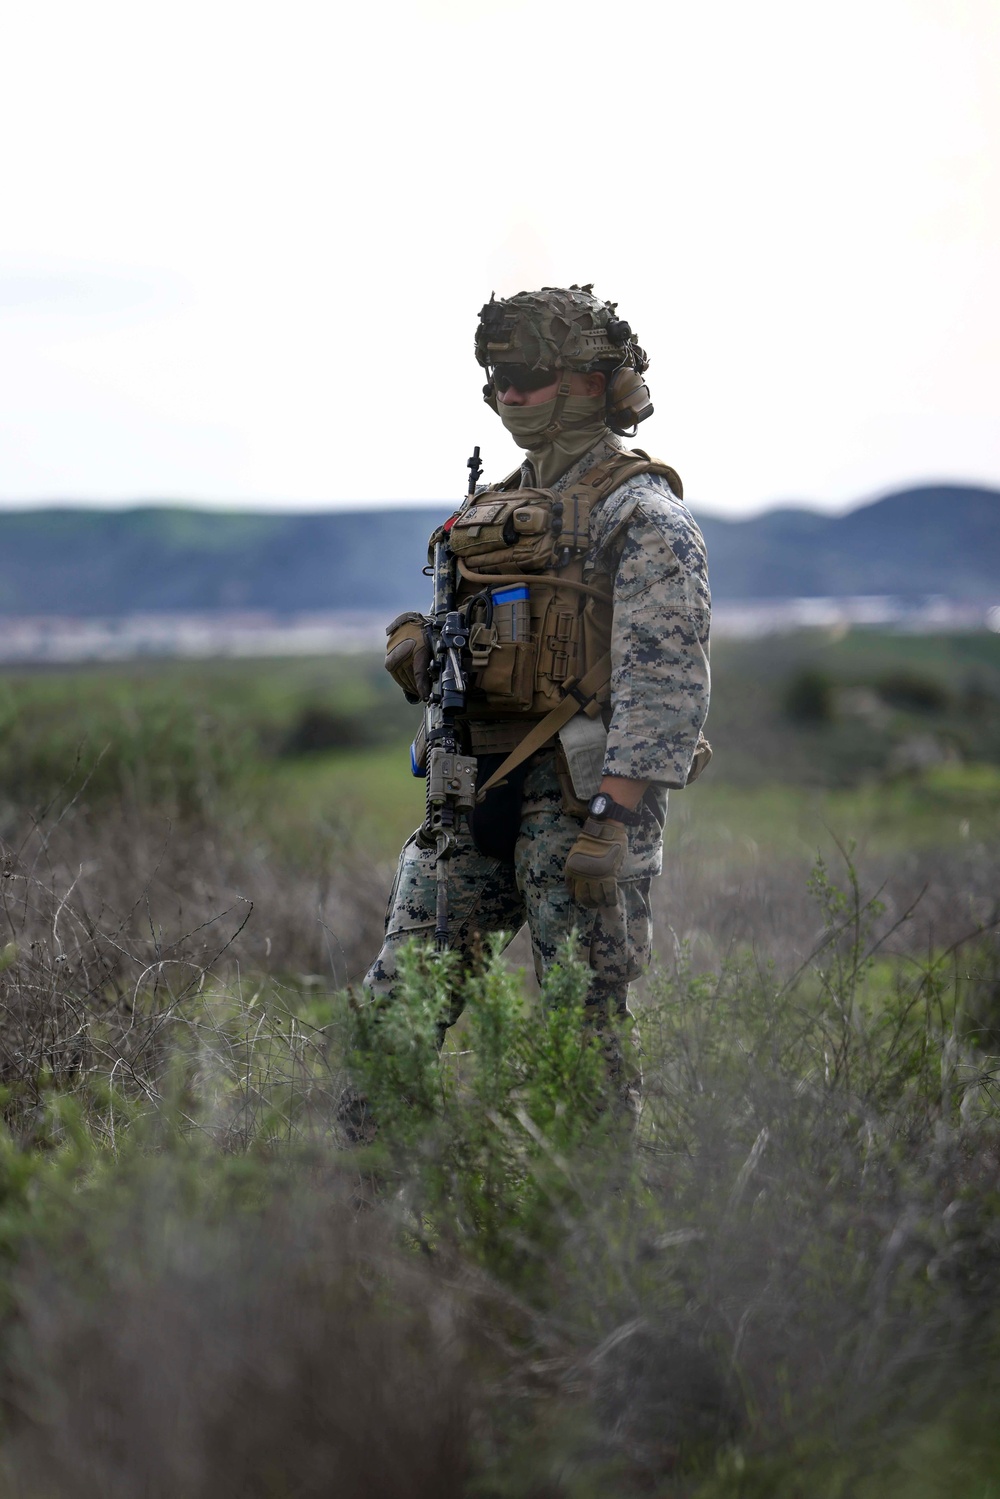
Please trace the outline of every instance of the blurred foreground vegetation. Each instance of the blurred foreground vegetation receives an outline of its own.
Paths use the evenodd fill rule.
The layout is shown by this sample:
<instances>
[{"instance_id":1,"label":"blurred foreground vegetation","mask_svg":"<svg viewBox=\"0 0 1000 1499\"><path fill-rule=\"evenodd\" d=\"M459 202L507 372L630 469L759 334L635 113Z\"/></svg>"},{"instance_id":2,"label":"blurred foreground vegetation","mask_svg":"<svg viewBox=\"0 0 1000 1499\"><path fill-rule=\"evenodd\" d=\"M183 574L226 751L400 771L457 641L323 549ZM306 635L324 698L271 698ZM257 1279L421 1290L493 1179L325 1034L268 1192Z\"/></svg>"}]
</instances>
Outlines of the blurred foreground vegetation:
<instances>
[{"instance_id":1,"label":"blurred foreground vegetation","mask_svg":"<svg viewBox=\"0 0 1000 1499\"><path fill-rule=\"evenodd\" d=\"M453 978L447 960L412 952L405 1000L376 1036L350 993L377 947L397 846L422 813L405 748L415 720L374 659L128 666L0 679L0 1101L0 1494L50 1496L588 1496L600 1493L776 1499L987 1499L1000 1467L1000 1308L1000 950L1000 638L852 635L722 643L715 653L714 764L696 788L672 798L666 869L655 893L660 962L638 996L646 1098L637 1140L625 1140L578 1019L586 976L569 952L539 998L512 963L486 952L442 1059L431 1042ZM373 1145L351 1145L337 1111L347 1079L365 1087L382 1125Z\"/></svg>"}]
</instances>

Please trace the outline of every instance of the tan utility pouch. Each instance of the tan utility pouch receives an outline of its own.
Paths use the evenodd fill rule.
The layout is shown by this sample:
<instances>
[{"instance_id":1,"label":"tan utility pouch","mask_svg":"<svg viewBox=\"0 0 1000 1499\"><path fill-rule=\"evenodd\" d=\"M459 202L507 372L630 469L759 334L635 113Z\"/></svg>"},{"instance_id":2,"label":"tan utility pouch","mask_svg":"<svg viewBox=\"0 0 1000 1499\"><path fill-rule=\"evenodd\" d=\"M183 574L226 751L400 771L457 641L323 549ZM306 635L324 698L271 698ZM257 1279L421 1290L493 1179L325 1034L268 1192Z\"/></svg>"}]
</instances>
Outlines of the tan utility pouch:
<instances>
[{"instance_id":1,"label":"tan utility pouch","mask_svg":"<svg viewBox=\"0 0 1000 1499\"><path fill-rule=\"evenodd\" d=\"M535 645L532 635L528 587L518 584L491 588L492 609L488 612L483 601L474 600L469 609L469 640L472 672L471 683L475 693L484 695L497 711L524 713L530 711L534 693Z\"/></svg>"},{"instance_id":2,"label":"tan utility pouch","mask_svg":"<svg viewBox=\"0 0 1000 1499\"><path fill-rule=\"evenodd\" d=\"M575 795L581 802L588 803L599 789L607 746L608 734L601 717L591 717L583 713L578 713L559 729L558 736Z\"/></svg>"},{"instance_id":3,"label":"tan utility pouch","mask_svg":"<svg viewBox=\"0 0 1000 1499\"><path fill-rule=\"evenodd\" d=\"M567 814L584 820L589 816L589 799L583 800L577 795L564 751L561 742L556 742L555 767L560 789L562 810Z\"/></svg>"},{"instance_id":4,"label":"tan utility pouch","mask_svg":"<svg viewBox=\"0 0 1000 1499\"><path fill-rule=\"evenodd\" d=\"M531 710L534 695L533 688L534 670L533 649L530 642L521 643L505 642L497 645L490 653L487 664L473 676L474 691L483 694L492 709L523 714Z\"/></svg>"},{"instance_id":5,"label":"tan utility pouch","mask_svg":"<svg viewBox=\"0 0 1000 1499\"><path fill-rule=\"evenodd\" d=\"M523 489L500 497L490 496L488 492L461 511L451 526L449 540L453 553L483 572L498 568L508 572L543 572L553 567L558 550L565 544L562 534L562 503L551 491Z\"/></svg>"}]
</instances>

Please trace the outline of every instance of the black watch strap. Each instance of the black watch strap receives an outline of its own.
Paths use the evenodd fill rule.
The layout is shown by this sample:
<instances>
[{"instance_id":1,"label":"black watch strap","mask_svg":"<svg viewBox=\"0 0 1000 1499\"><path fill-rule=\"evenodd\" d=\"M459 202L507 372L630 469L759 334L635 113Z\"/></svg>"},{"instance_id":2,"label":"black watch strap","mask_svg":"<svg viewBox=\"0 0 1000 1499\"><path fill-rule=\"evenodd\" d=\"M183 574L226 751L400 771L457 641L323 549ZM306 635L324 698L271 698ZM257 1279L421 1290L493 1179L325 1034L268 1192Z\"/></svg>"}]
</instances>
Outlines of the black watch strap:
<instances>
[{"instance_id":1,"label":"black watch strap","mask_svg":"<svg viewBox=\"0 0 1000 1499\"><path fill-rule=\"evenodd\" d=\"M641 820L641 814L639 810L632 811L615 802L607 793L599 792L591 800L589 806L590 816L600 821L616 821L628 826L637 826Z\"/></svg>"}]
</instances>

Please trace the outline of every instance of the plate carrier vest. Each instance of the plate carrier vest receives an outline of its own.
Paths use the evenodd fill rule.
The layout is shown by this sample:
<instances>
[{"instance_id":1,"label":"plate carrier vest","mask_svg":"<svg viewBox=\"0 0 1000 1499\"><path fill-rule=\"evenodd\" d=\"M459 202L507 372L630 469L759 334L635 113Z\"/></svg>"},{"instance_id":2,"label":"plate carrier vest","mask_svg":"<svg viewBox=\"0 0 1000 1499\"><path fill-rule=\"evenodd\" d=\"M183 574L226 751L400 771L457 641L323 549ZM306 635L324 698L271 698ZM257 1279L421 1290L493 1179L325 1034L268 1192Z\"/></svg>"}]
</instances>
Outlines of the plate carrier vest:
<instances>
[{"instance_id":1,"label":"plate carrier vest","mask_svg":"<svg viewBox=\"0 0 1000 1499\"><path fill-rule=\"evenodd\" d=\"M584 582L584 561L591 548L590 520L593 510L614 491L641 473L665 476L674 494L682 498L682 483L674 469L639 450L623 450L595 466L578 481L559 491L517 487L520 470L475 495L445 527L458 572L457 603L467 613L471 664L465 719L541 719L574 695L585 678L590 697L602 708L609 704L613 574L608 567L593 570ZM625 506L601 550L606 557L636 506ZM431 539L431 547L442 536L440 530Z\"/></svg>"}]
</instances>

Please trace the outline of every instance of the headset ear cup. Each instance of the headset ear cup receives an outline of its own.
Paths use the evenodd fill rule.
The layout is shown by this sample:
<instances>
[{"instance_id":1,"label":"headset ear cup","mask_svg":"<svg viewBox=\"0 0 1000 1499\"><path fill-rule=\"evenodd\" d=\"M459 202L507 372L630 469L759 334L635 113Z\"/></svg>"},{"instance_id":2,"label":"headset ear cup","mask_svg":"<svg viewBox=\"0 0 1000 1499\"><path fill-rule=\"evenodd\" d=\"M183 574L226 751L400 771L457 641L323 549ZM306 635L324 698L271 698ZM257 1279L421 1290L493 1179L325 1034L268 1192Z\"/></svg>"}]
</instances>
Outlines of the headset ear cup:
<instances>
[{"instance_id":1,"label":"headset ear cup","mask_svg":"<svg viewBox=\"0 0 1000 1499\"><path fill-rule=\"evenodd\" d=\"M626 435L652 414L653 408L648 387L638 371L629 366L624 366L612 374L607 392L606 417L608 426L618 435Z\"/></svg>"},{"instance_id":2,"label":"headset ear cup","mask_svg":"<svg viewBox=\"0 0 1000 1499\"><path fill-rule=\"evenodd\" d=\"M498 413L498 406L497 395L495 387L491 379L483 388L483 399L494 411Z\"/></svg>"}]
</instances>

